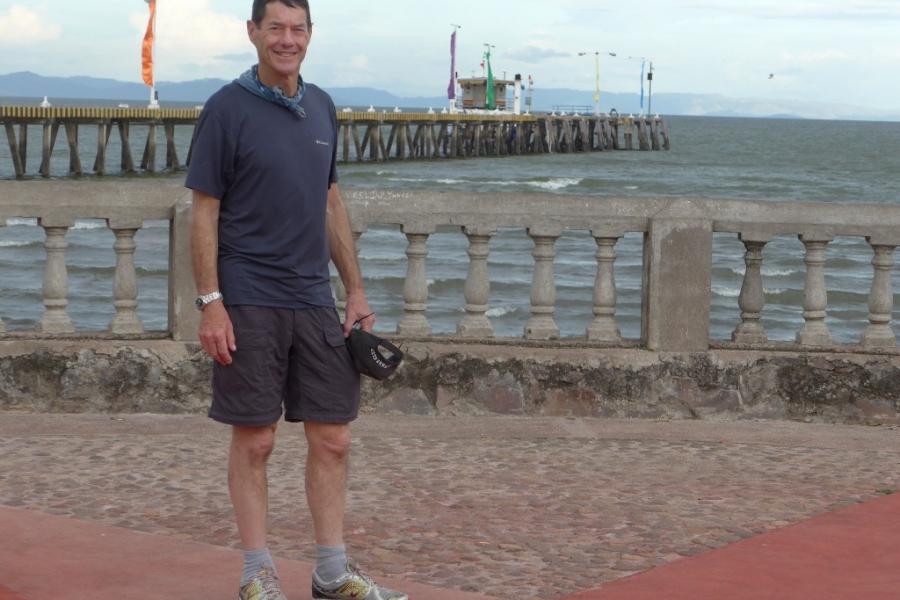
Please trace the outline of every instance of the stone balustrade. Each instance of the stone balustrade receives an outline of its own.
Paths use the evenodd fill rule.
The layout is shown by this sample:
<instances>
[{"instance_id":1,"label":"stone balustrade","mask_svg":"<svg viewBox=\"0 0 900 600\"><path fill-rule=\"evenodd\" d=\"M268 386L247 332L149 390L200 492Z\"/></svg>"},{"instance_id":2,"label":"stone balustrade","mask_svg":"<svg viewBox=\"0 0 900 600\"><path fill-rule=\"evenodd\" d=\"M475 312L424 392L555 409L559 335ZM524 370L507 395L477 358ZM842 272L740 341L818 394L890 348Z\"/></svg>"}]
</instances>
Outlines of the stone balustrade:
<instances>
[{"instance_id":1,"label":"stone balustrade","mask_svg":"<svg viewBox=\"0 0 900 600\"><path fill-rule=\"evenodd\" d=\"M717 348L770 349L778 345L771 343L761 321L766 309L762 273L764 248L776 237L795 236L804 246L805 286L802 310L803 324L792 343L781 343L781 347L859 351L896 349L896 339L891 327L893 306L892 273L894 248L900 244L900 206L662 198L607 198L535 194L523 195L345 190L355 237L363 240L371 226L397 226L406 238L407 268L396 335L407 338L429 338L434 334L427 316L429 264L442 258L429 254L428 239L438 230L454 230L467 239L469 262L457 331L441 338L487 340L496 337L489 315L491 284L487 268L492 239L500 229L516 228L526 232L532 243L531 311L520 341L545 344L559 339L554 262L558 254L557 242L565 231L588 231L596 245L591 321L581 337L565 339L565 343L588 347L638 345L649 351L700 352ZM114 235L115 270L110 300L116 311L104 335L113 337L146 335L137 311L138 295L135 267L135 236L146 220L170 221L168 336L177 341L195 339L198 314L193 307L194 289L189 251L190 196L176 179L153 180L0 182L0 226L11 218L34 218L46 233L43 287L43 315L34 332L10 332L0 314L0 336L48 337L85 335L67 312L69 301L66 260L67 234L77 219L103 219ZM869 297L869 318L857 344L835 344L827 324L826 250L838 236L865 239L872 248L873 277ZM733 237L743 242L745 270L738 305L741 314L730 340L710 340L710 298L713 235ZM628 233L643 234L640 340L623 340L616 312L617 296L615 269L618 242ZM344 290L337 284L338 307L343 306Z\"/></svg>"}]
</instances>

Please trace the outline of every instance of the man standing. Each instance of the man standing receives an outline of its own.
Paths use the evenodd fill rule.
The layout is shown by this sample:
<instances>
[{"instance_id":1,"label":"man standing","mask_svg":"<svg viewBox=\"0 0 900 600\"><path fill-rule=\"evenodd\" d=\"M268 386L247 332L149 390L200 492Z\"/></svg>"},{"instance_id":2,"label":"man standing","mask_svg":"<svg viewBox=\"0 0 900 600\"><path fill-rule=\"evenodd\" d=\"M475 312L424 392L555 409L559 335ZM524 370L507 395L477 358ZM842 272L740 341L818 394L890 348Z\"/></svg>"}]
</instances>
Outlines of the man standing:
<instances>
[{"instance_id":1,"label":"man standing","mask_svg":"<svg viewBox=\"0 0 900 600\"><path fill-rule=\"evenodd\" d=\"M308 445L306 491L317 547L317 564L312 580L313 599L406 600L407 595L381 588L348 561L343 542L347 463L350 441L349 421L356 419L359 401L359 377L343 340L356 320L368 331L375 322L364 292L347 213L338 187L336 168L337 124L334 105L326 93L301 79L299 72L311 38L312 26L307 0L254 0L247 31L258 55L258 64L210 97L199 119L186 186L193 190L192 258L202 314L199 336L203 348L214 359L213 396L209 417L232 426L228 473L229 489L245 557L239 597L245 600L285 600L266 542L267 498L266 464L274 445L275 429L283 413L287 422L303 422ZM329 280L328 259L335 263L347 291L346 318L342 328L334 307Z\"/></svg>"}]
</instances>

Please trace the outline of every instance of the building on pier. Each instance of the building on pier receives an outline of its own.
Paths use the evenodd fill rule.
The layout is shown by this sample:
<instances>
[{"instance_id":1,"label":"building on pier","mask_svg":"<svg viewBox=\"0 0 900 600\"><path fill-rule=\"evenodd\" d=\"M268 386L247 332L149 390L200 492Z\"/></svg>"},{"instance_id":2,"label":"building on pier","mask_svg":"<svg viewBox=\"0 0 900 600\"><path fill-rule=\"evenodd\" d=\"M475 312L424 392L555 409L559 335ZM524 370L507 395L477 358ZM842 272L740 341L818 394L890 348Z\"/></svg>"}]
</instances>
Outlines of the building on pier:
<instances>
[{"instance_id":1,"label":"building on pier","mask_svg":"<svg viewBox=\"0 0 900 600\"><path fill-rule=\"evenodd\" d=\"M513 107L508 107L507 94L507 88L515 86L516 82L512 80L500 79L493 79L493 94L495 107L490 107L488 100L488 87L489 81L487 77L460 78L458 82L463 92L461 109L466 110L480 109L505 111Z\"/></svg>"}]
</instances>

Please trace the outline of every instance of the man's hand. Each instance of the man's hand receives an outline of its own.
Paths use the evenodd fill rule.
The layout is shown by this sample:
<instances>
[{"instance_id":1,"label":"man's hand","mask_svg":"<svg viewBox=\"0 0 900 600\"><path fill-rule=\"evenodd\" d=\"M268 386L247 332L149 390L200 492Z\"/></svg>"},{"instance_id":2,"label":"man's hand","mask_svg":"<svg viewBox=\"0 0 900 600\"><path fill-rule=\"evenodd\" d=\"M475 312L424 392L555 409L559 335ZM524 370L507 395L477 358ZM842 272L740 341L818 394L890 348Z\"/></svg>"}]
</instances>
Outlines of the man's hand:
<instances>
[{"instance_id":1,"label":"man's hand","mask_svg":"<svg viewBox=\"0 0 900 600\"><path fill-rule=\"evenodd\" d=\"M204 350L217 362L222 365L228 365L232 363L231 352L237 350L232 322L222 301L216 301L203 308L199 331L199 339Z\"/></svg>"},{"instance_id":2,"label":"man's hand","mask_svg":"<svg viewBox=\"0 0 900 600\"><path fill-rule=\"evenodd\" d=\"M375 322L375 317L373 312L370 308L363 290L354 292L348 292L345 313L345 320L343 325L344 337L348 337L353 326L356 321L361 319L360 324L361 328L365 331L371 331Z\"/></svg>"}]
</instances>

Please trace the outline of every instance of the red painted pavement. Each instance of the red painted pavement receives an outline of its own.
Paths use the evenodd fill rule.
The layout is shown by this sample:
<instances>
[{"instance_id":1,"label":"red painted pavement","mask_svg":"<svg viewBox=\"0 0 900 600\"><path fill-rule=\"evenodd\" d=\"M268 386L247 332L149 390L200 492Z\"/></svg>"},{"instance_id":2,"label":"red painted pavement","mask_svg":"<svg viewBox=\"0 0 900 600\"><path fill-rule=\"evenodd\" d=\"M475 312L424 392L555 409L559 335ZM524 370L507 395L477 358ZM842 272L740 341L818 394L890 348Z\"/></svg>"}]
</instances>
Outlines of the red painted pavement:
<instances>
[{"instance_id":1,"label":"red painted pavement","mask_svg":"<svg viewBox=\"0 0 900 600\"><path fill-rule=\"evenodd\" d=\"M900 600L900 493L836 511L754 537L708 553L680 560L606 585L599 589L583 591L568 598L572 600Z\"/></svg>"},{"instance_id":2,"label":"red painted pavement","mask_svg":"<svg viewBox=\"0 0 900 600\"><path fill-rule=\"evenodd\" d=\"M0 600L89 600L108 599L149 600L218 600L237 597L237 585L242 559L239 551L157 535L153 535L30 511L0 507L0 583ZM309 600L311 565L296 561L275 559L285 593L292 599ZM482 595L439 589L407 582L378 578L387 586L408 591L411 600L492 600Z\"/></svg>"}]
</instances>

